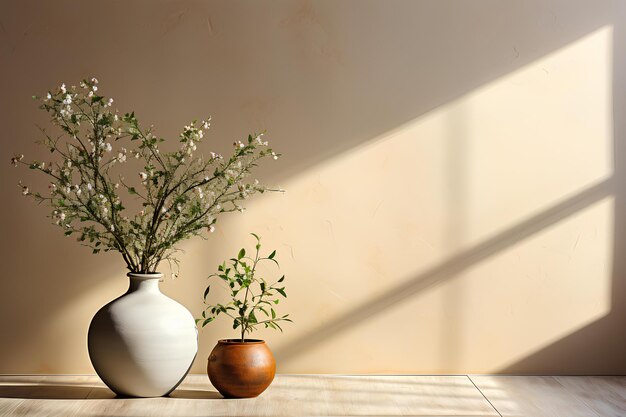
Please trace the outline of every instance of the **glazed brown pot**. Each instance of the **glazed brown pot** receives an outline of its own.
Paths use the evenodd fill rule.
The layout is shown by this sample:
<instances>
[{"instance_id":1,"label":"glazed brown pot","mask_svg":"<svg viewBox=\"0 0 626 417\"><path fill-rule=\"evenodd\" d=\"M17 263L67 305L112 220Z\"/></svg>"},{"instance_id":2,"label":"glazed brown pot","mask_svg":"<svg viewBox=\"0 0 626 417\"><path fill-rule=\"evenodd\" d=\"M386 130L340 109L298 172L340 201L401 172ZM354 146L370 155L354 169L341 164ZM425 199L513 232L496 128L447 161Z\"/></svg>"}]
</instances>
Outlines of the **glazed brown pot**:
<instances>
[{"instance_id":1,"label":"glazed brown pot","mask_svg":"<svg viewBox=\"0 0 626 417\"><path fill-rule=\"evenodd\" d=\"M253 339L246 339L244 343L239 339L225 339L219 340L209 356L207 370L209 378L213 386L226 398L249 398L258 396L270 385L275 375L275 361L272 353L263 340Z\"/></svg>"}]
</instances>

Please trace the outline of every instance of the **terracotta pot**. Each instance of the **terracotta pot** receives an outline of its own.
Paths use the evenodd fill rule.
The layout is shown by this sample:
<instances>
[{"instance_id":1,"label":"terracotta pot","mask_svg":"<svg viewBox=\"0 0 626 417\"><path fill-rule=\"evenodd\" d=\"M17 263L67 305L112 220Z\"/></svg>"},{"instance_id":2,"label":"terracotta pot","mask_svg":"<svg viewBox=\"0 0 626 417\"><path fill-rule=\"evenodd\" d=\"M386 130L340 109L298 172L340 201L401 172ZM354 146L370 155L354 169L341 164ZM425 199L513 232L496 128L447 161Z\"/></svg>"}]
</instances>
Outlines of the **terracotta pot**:
<instances>
[{"instance_id":1,"label":"terracotta pot","mask_svg":"<svg viewBox=\"0 0 626 417\"><path fill-rule=\"evenodd\" d=\"M272 353L263 340L247 339L243 342L239 339L220 339L209 356L207 370L209 378L214 387L226 398L249 398L258 396L270 385L275 375L275 361Z\"/></svg>"}]
</instances>

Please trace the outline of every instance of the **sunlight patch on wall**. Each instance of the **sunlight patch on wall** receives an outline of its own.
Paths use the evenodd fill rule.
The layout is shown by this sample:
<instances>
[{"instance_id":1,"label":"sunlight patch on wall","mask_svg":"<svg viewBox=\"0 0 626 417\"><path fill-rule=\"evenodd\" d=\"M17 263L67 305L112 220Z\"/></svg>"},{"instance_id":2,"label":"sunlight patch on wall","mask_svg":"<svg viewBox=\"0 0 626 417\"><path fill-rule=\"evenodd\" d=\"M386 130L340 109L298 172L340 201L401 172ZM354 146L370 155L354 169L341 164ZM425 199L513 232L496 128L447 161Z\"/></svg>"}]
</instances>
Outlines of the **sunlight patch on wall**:
<instances>
[{"instance_id":1,"label":"sunlight patch on wall","mask_svg":"<svg viewBox=\"0 0 626 417\"><path fill-rule=\"evenodd\" d=\"M200 245L191 245L183 263L193 276L236 252L247 232L254 231L264 236L267 247L278 248L290 295L284 307L297 322L283 334L260 332L280 354L281 372L453 372L461 370L490 373L605 315L610 309L612 230L612 199L606 199L572 213L558 214L535 235L525 237L501 250L463 265L418 291L424 271L452 261L483 242L612 177L611 43L612 29L607 26L523 68L481 88L351 152L314 167L280 185L288 190L285 195L264 196L251 202L248 214L220 222L209 253ZM229 331L227 323L221 323L200 334L206 346ZM414 288L393 302L384 302L394 290L404 291L414 283ZM389 340L398 340L391 355L386 354ZM340 321L330 332L322 330ZM196 283L189 297L198 292Z\"/></svg>"}]
</instances>

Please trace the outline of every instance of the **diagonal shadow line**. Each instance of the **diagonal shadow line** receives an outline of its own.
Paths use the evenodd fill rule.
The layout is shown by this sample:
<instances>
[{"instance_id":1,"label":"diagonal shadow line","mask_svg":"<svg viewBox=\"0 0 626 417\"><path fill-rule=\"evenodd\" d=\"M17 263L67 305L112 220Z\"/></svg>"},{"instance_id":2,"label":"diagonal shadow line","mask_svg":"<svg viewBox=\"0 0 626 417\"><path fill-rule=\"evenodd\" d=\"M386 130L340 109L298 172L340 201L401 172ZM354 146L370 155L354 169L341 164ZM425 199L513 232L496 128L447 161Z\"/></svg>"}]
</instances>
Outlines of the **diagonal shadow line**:
<instances>
[{"instance_id":1,"label":"diagonal shadow line","mask_svg":"<svg viewBox=\"0 0 626 417\"><path fill-rule=\"evenodd\" d=\"M364 302L344 313L330 322L324 323L309 331L297 339L277 349L275 353L280 360L289 360L302 352L322 343L328 338L358 322L390 307L396 303L404 301L411 296L439 283L453 278L459 273L537 233L613 194L614 177L610 177L577 193L531 217L431 268L414 278L387 291L375 299Z\"/></svg>"}]
</instances>

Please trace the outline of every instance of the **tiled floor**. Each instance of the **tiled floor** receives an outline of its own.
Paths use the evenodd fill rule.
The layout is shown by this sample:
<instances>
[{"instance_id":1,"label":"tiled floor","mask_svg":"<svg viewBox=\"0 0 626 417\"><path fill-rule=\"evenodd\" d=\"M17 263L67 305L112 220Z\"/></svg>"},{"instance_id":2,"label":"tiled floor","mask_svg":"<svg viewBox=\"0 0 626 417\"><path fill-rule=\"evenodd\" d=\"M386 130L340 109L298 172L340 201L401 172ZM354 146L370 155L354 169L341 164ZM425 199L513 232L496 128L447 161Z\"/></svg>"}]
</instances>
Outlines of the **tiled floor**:
<instances>
[{"instance_id":1,"label":"tiled floor","mask_svg":"<svg viewBox=\"0 0 626 417\"><path fill-rule=\"evenodd\" d=\"M59 376L0 376L0 416L225 416L236 415L251 416L280 415L287 416L322 415L497 416L562 417L626 417L626 377L556 377L467 375L451 376L381 376L301 375L278 375L270 388L257 399L225 400L211 386L205 375L190 375L176 391L166 398L140 399L116 398L96 376Z\"/></svg>"}]
</instances>

